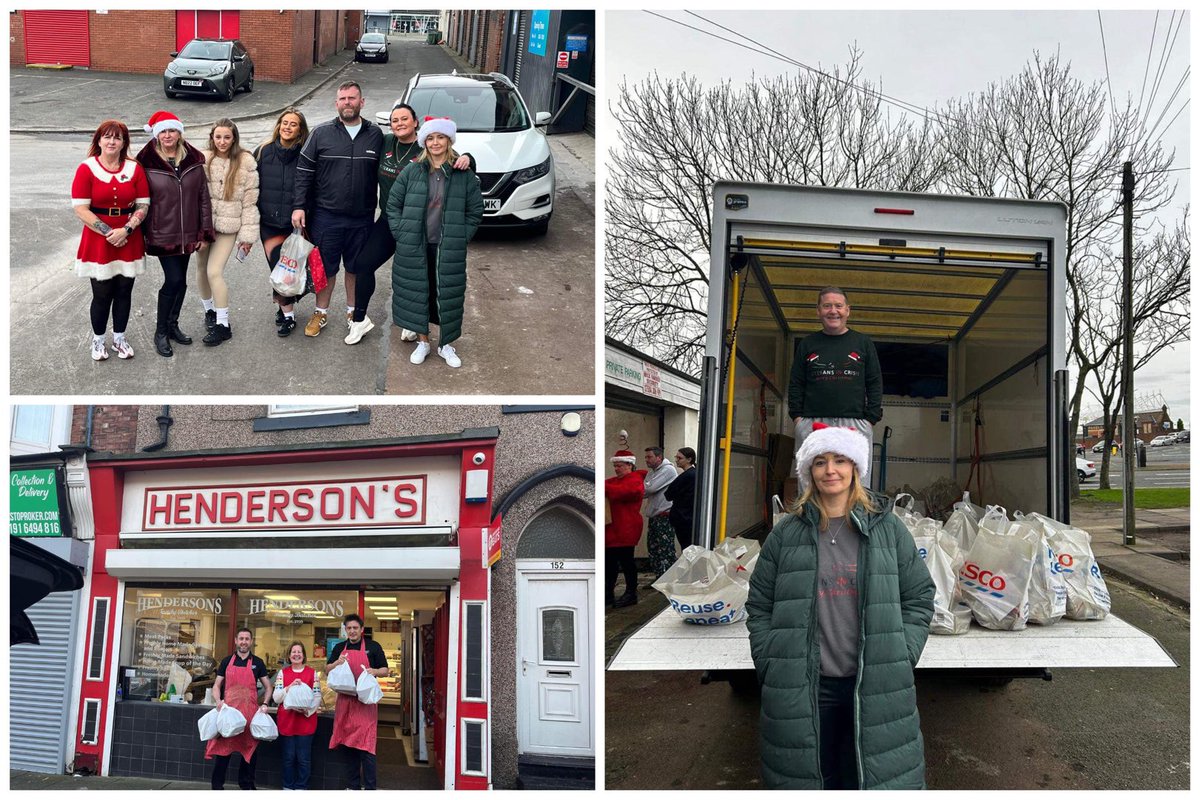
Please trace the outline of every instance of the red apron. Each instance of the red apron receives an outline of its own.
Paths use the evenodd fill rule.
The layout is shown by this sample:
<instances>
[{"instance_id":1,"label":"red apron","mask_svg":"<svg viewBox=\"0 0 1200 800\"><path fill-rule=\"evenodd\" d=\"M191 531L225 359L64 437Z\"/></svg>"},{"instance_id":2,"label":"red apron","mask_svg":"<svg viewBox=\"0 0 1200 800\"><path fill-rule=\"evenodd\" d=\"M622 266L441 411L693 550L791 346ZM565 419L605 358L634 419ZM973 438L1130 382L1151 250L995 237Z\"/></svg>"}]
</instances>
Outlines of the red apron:
<instances>
[{"instance_id":1,"label":"red apron","mask_svg":"<svg viewBox=\"0 0 1200 800\"><path fill-rule=\"evenodd\" d=\"M313 735L316 731L318 719L317 715L307 716L302 712L292 710L279 705L277 713L277 726L281 736L302 736ZM310 687L314 687L315 673L311 667L307 666L299 672L293 671L291 666L283 667L283 678L285 691L294 681L299 680Z\"/></svg>"},{"instance_id":2,"label":"red apron","mask_svg":"<svg viewBox=\"0 0 1200 800\"><path fill-rule=\"evenodd\" d=\"M361 703L356 696L338 693L335 709L335 716L332 735L329 747L333 749L341 745L375 754L378 719L378 705ZM369 666L364 644L362 650L343 649L343 651L356 681L363 670Z\"/></svg>"},{"instance_id":3,"label":"red apron","mask_svg":"<svg viewBox=\"0 0 1200 800\"><path fill-rule=\"evenodd\" d=\"M252 758L258 743L251 734L250 723L259 706L257 699L257 682L254 675L253 660L248 660L247 666L235 666L236 654L228 664L224 678L222 695L225 703L235 708L246 717L246 726L242 733L234 737L228 738L219 736L207 742L205 758L210 759L214 756L227 756L238 751L247 762Z\"/></svg>"}]
</instances>

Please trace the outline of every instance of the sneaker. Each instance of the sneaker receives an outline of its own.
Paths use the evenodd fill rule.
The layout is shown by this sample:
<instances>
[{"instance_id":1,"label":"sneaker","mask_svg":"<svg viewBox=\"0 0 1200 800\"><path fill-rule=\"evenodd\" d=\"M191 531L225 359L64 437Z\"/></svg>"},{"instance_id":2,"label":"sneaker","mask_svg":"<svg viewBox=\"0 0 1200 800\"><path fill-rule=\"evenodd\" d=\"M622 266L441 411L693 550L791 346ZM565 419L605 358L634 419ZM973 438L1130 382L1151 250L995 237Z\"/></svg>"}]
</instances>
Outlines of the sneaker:
<instances>
[{"instance_id":1,"label":"sneaker","mask_svg":"<svg viewBox=\"0 0 1200 800\"><path fill-rule=\"evenodd\" d=\"M206 331L210 333L213 331L217 324L217 316L215 310L206 310L204 316L204 322Z\"/></svg>"},{"instance_id":2,"label":"sneaker","mask_svg":"<svg viewBox=\"0 0 1200 800\"><path fill-rule=\"evenodd\" d=\"M285 318L284 313L281 308L277 307L275 317L275 322L276 326L280 326Z\"/></svg>"},{"instance_id":3,"label":"sneaker","mask_svg":"<svg viewBox=\"0 0 1200 800\"><path fill-rule=\"evenodd\" d=\"M348 335L343 339L347 345L353 345L358 343L363 337L368 332L374 328L373 322L365 315L364 320L360 322L351 322Z\"/></svg>"},{"instance_id":4,"label":"sneaker","mask_svg":"<svg viewBox=\"0 0 1200 800\"><path fill-rule=\"evenodd\" d=\"M108 360L109 356L104 340L98 340L92 339L91 356L94 361ZM426 351L428 353L428 347Z\"/></svg>"},{"instance_id":5,"label":"sneaker","mask_svg":"<svg viewBox=\"0 0 1200 800\"><path fill-rule=\"evenodd\" d=\"M231 326L217 324L212 331L205 336L202 340L206 346L219 346L222 342L232 339Z\"/></svg>"},{"instance_id":6,"label":"sneaker","mask_svg":"<svg viewBox=\"0 0 1200 800\"><path fill-rule=\"evenodd\" d=\"M296 326L295 319L283 316L281 311L281 318L277 325L277 335L281 337L287 337L292 333Z\"/></svg>"},{"instance_id":7,"label":"sneaker","mask_svg":"<svg viewBox=\"0 0 1200 800\"><path fill-rule=\"evenodd\" d=\"M130 359L134 357L134 352L127 340L114 340L112 347L112 351L121 359Z\"/></svg>"},{"instance_id":8,"label":"sneaker","mask_svg":"<svg viewBox=\"0 0 1200 800\"><path fill-rule=\"evenodd\" d=\"M346 320L347 328L350 329L353 323L353 311L346 311Z\"/></svg>"},{"instance_id":9,"label":"sneaker","mask_svg":"<svg viewBox=\"0 0 1200 800\"><path fill-rule=\"evenodd\" d=\"M304 331L306 336L313 337L318 336L320 332L326 325L328 321L328 317L327 313L321 312L314 312L306 326Z\"/></svg>"},{"instance_id":10,"label":"sneaker","mask_svg":"<svg viewBox=\"0 0 1200 800\"><path fill-rule=\"evenodd\" d=\"M431 352L431 345L427 342L418 342L416 347L410 357L410 362L413 364L419 364L423 363L426 357Z\"/></svg>"},{"instance_id":11,"label":"sneaker","mask_svg":"<svg viewBox=\"0 0 1200 800\"><path fill-rule=\"evenodd\" d=\"M417 341L418 337L417 332L406 329L402 329L400 336L400 341L409 342Z\"/></svg>"},{"instance_id":12,"label":"sneaker","mask_svg":"<svg viewBox=\"0 0 1200 800\"><path fill-rule=\"evenodd\" d=\"M455 368L461 367L462 362L456 353L452 345L446 345L438 347L437 354L442 357L450 367Z\"/></svg>"}]
</instances>

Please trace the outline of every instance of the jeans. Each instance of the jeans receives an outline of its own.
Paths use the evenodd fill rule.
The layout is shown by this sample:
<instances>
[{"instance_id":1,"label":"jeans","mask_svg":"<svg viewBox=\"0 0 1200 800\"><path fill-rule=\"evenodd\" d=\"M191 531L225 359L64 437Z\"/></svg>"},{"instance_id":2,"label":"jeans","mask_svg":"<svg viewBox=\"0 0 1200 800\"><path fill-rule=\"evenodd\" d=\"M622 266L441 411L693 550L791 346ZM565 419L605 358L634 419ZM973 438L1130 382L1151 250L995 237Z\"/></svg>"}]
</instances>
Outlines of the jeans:
<instances>
[{"instance_id":1,"label":"jeans","mask_svg":"<svg viewBox=\"0 0 1200 800\"><path fill-rule=\"evenodd\" d=\"M254 755L248 762L243 759L239 768L238 777L239 788L243 790L255 790L255 772L258 752L256 748ZM223 790L228 768L232 755L217 755L212 758L214 763L211 779L211 787L215 790Z\"/></svg>"},{"instance_id":2,"label":"jeans","mask_svg":"<svg viewBox=\"0 0 1200 800\"><path fill-rule=\"evenodd\" d=\"M307 790L311 771L311 750L313 735L282 735L278 738L282 744L282 762L283 788L294 790Z\"/></svg>"},{"instance_id":3,"label":"jeans","mask_svg":"<svg viewBox=\"0 0 1200 800\"><path fill-rule=\"evenodd\" d=\"M361 789L376 790L376 755L356 748L344 747L349 757L346 776L348 789L356 790Z\"/></svg>"},{"instance_id":4,"label":"jeans","mask_svg":"<svg viewBox=\"0 0 1200 800\"><path fill-rule=\"evenodd\" d=\"M858 784L854 713L854 693L856 676L842 677L831 677L821 676L819 688L820 759L823 789L830 790L843 789L858 790Z\"/></svg>"}]
</instances>

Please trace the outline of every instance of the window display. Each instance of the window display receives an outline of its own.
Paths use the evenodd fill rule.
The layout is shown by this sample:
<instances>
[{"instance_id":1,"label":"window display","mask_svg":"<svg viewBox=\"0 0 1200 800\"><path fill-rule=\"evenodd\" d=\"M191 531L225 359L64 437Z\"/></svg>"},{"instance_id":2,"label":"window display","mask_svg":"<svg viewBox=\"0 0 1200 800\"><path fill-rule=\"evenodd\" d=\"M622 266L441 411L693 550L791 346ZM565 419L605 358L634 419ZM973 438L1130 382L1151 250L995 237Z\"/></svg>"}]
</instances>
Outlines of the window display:
<instances>
[{"instance_id":1,"label":"window display","mask_svg":"<svg viewBox=\"0 0 1200 800\"><path fill-rule=\"evenodd\" d=\"M231 594L230 589L127 588L125 596L120 655L122 692L125 699L168 699L174 694L179 702L202 703L215 677L215 669L229 639L228 612Z\"/></svg>"},{"instance_id":2,"label":"window display","mask_svg":"<svg viewBox=\"0 0 1200 800\"><path fill-rule=\"evenodd\" d=\"M296 639L306 645L310 665L322 669L328 651L342 637L340 633L343 616L358 610L358 592L354 590L319 591L300 588L284 589L239 589L237 601L237 625L251 629L255 636L255 654L262 658L273 675L286 663L286 648Z\"/></svg>"}]
</instances>

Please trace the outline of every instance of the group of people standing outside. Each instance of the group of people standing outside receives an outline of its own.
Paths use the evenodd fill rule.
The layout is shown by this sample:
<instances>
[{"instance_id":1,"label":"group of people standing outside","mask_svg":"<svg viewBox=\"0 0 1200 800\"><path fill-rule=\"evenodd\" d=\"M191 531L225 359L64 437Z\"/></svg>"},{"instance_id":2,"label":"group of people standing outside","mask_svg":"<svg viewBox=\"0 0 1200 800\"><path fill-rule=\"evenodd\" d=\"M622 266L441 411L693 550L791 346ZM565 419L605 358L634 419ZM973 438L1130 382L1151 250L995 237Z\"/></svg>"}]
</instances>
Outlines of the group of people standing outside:
<instances>
[{"instance_id":1,"label":"group of people standing outside","mask_svg":"<svg viewBox=\"0 0 1200 800\"><path fill-rule=\"evenodd\" d=\"M276 673L273 684L266 663L252 652L254 637L252 630L243 627L235 633L235 651L218 665L212 693L219 709L227 704L238 710L249 722L257 711L268 711L272 700L277 706L276 724L281 742L283 790L306 790L310 786L312 741L317 729L321 687L320 673L306 663L307 655L303 642L293 641L288 650L288 662ZM361 703L356 696L338 693L329 750L341 748L347 759L346 788L376 790L376 741L378 721L378 705ZM338 642L326 657L325 672L347 663L356 681L364 670L377 677L386 677L390 671L381 645L363 636L364 624L359 614L348 614L343 621L347 639ZM252 736L249 724L238 736L213 738L207 742L205 757L213 761L211 788L222 790L233 753L241 755L238 777L239 789L254 790L259 740ZM286 693L299 684L314 692L316 703L305 711L284 707Z\"/></svg>"},{"instance_id":2,"label":"group of people standing outside","mask_svg":"<svg viewBox=\"0 0 1200 800\"><path fill-rule=\"evenodd\" d=\"M645 448L645 469L636 469L637 458L631 450L618 450L611 459L615 475L605 481L605 497L608 511L605 529L605 554L606 607L622 608L637 603L637 569L634 554L645 526L652 571L657 579L676 561L676 540L681 551L693 543L693 503L695 490L696 454L692 447L683 447L676 452L674 465L667 461L660 446ZM618 598L614 596L618 574L625 576L625 592Z\"/></svg>"},{"instance_id":3,"label":"group of people standing outside","mask_svg":"<svg viewBox=\"0 0 1200 800\"><path fill-rule=\"evenodd\" d=\"M346 345L357 344L375 326L366 313L376 288L375 273L383 263L392 263L392 318L406 341L416 341L410 363L421 364L432 350L430 325L439 325L437 354L452 368L462 363L453 343L460 337L465 302L467 245L482 222L483 199L472 159L453 150L458 128L450 118L426 118L419 126L414 109L397 101L391 112L389 134L361 116L364 100L360 85L350 80L337 88L336 117L310 130L303 113L290 107L281 112L267 141L251 152L242 148L238 126L225 118L211 125L204 151L185 140L183 123L171 112L157 111L144 127L152 139L131 159L129 128L118 120L105 120L94 132L86 160L78 167L72 187L72 205L84 227L76 258L76 273L91 281L92 360L109 359L106 335L111 318L113 352L122 360L135 356L127 334L135 279L144 273L146 255L158 257L164 280L159 290L154 345L159 356L172 357L175 346L194 343L180 326L191 254L197 254L197 283L203 309L204 345L217 346L232 338L229 291L223 273L232 254L241 263L259 240L271 270L279 262L282 244L294 232L301 232L320 251L328 283L315 295L315 309L304 328L305 336L317 337L329 322L337 272L345 266ZM286 338L296 329L295 299L273 292L276 335Z\"/></svg>"}]
</instances>

